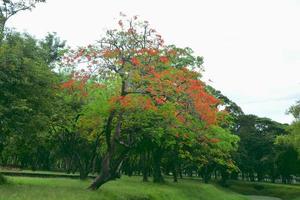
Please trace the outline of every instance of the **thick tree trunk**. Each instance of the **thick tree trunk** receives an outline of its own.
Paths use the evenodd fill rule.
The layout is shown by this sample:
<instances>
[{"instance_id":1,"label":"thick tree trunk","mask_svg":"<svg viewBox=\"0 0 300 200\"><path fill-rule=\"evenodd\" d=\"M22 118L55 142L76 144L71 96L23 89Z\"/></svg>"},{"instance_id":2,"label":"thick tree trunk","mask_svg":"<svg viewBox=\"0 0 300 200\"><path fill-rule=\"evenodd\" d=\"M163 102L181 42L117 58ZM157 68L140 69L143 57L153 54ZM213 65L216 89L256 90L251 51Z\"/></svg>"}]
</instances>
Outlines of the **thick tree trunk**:
<instances>
[{"instance_id":1,"label":"thick tree trunk","mask_svg":"<svg viewBox=\"0 0 300 200\"><path fill-rule=\"evenodd\" d=\"M118 171L120 168L123 162L124 158L125 155L122 154L119 159L116 160L116 162L113 162L114 154L115 156L116 150L117 140L119 140L121 132L121 127L122 117L123 113L119 113L119 115L117 121L116 131L111 140L110 141L111 125L113 119L114 113L115 112L112 112L110 117L109 118L107 126L106 134L110 134L105 136L108 144L107 152L102 161L102 166L101 170L100 175L96 177L92 184L89 187L89 189L95 190L102 186L102 185L110 180L117 178L118 175L119 177Z\"/></svg>"},{"instance_id":2,"label":"thick tree trunk","mask_svg":"<svg viewBox=\"0 0 300 200\"><path fill-rule=\"evenodd\" d=\"M95 190L102 186L105 183L111 179L110 172L110 158L109 152L104 158L102 161L102 166L100 175L95 178L93 182L89 187L89 189Z\"/></svg>"}]
</instances>

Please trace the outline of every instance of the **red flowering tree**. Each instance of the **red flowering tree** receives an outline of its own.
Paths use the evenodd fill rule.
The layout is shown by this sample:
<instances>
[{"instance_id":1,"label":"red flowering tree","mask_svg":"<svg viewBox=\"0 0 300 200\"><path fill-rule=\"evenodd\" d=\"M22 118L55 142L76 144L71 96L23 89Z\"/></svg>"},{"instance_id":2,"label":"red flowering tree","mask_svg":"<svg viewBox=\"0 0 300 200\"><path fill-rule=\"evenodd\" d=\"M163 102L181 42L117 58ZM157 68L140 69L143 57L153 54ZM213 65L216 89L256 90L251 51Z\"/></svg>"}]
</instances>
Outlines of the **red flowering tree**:
<instances>
[{"instance_id":1,"label":"red flowering tree","mask_svg":"<svg viewBox=\"0 0 300 200\"><path fill-rule=\"evenodd\" d=\"M71 52L65 59L67 65L72 67L74 74L73 79L79 79L82 77L96 80L100 82L104 82L108 80L113 80L117 82L117 86L109 101L110 109L103 130L106 140L106 151L103 157L100 175L94 181L89 188L96 189L108 181L117 177L120 168L131 144L126 140L123 139L122 125L127 115L135 110L145 111L150 110L160 113L167 120L171 119L177 123L170 123L164 127L163 131L173 130L174 138L183 136L188 139L190 132L198 133L211 125L216 124L219 101L210 94L206 92L205 85L201 80L201 70L202 58L193 56L193 51L188 48L178 48L173 45L165 45L161 36L153 29L149 25L147 21L142 22L133 17L132 19L120 20L118 29L108 30L103 38L96 44ZM184 133L179 130L187 129L188 126L189 132ZM65 84L72 84L72 81Z\"/></svg>"}]
</instances>

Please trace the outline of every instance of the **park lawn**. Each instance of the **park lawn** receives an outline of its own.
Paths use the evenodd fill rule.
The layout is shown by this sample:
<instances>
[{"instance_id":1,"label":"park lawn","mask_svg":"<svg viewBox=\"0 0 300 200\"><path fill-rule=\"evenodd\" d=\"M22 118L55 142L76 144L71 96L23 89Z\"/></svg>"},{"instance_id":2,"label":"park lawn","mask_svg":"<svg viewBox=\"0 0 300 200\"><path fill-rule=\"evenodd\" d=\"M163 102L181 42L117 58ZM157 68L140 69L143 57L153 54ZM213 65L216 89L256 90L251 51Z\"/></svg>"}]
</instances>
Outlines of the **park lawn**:
<instances>
[{"instance_id":1,"label":"park lawn","mask_svg":"<svg viewBox=\"0 0 300 200\"><path fill-rule=\"evenodd\" d=\"M172 183L171 180L164 184L155 184L151 182L145 183L141 182L141 177L124 177L120 180L109 182L97 191L90 191L86 189L90 182L90 180L84 181L62 178L43 178L21 177L8 177L8 184L2 185L0 187L0 200L80 200L160 200L238 200L247 200L243 196L230 191L224 190L209 184L204 184L196 180L182 180L178 183Z\"/></svg>"},{"instance_id":2,"label":"park lawn","mask_svg":"<svg viewBox=\"0 0 300 200\"><path fill-rule=\"evenodd\" d=\"M239 181L230 181L229 183L230 187L229 188L234 191L242 194L249 195L256 195L269 196L278 197L284 200L300 200L300 185L288 185L282 184L262 183L245 182Z\"/></svg>"}]
</instances>

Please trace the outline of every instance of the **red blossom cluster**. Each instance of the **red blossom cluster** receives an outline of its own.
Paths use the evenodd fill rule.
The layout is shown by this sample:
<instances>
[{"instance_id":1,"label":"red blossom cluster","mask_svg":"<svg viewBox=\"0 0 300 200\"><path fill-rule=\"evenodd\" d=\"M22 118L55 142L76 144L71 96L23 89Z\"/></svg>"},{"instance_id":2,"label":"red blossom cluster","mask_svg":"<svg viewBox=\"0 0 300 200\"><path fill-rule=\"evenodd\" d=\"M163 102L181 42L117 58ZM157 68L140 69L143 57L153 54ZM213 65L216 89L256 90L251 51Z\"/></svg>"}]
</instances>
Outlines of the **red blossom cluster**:
<instances>
[{"instance_id":1,"label":"red blossom cluster","mask_svg":"<svg viewBox=\"0 0 300 200\"><path fill-rule=\"evenodd\" d=\"M118 73L119 68L126 71L126 85L130 85L130 91L142 90L141 95L129 95L113 97L110 102L112 104L118 104L124 108L131 108L138 107L146 109L156 109L160 106L168 102L176 104L178 111L176 116L179 122L185 123L185 113L191 113L195 114L208 125L215 124L217 120L217 106L220 102L213 96L206 92L204 83L199 78L199 73L191 70L187 66L174 67L173 65L177 58L183 52L175 48L164 48L163 45L164 42L162 38L154 29L149 29L149 35L153 34L152 40L149 38L149 46L145 46L138 48L130 48L124 49L115 44L103 46L101 50L97 50L92 45L85 49L81 48L70 57L67 58L68 62L72 62L75 60L84 60L88 62L88 66L92 65L97 66L106 67L114 73ZM62 84L62 88L70 88L76 85L77 89L82 90L89 77L87 74L92 72L90 67L90 71L78 73L85 74L85 77L76 77ZM128 29L128 33L135 34L139 33L131 24ZM118 23L122 30L122 38L124 34L124 21L120 20ZM129 40L134 40L136 36L126 34ZM99 58L106 61L108 64L99 62ZM151 47L153 45L156 47Z\"/></svg>"}]
</instances>

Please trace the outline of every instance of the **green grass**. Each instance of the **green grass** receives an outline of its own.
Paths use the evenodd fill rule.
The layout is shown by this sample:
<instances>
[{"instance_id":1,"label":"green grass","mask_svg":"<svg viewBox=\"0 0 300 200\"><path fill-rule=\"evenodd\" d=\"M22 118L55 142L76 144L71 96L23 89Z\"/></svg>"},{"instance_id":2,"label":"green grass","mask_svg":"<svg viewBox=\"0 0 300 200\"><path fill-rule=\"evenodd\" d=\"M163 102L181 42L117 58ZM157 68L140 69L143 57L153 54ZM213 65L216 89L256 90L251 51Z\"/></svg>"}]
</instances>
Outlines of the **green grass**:
<instances>
[{"instance_id":1,"label":"green grass","mask_svg":"<svg viewBox=\"0 0 300 200\"><path fill-rule=\"evenodd\" d=\"M166 184L142 183L140 177L124 177L120 180L109 182L97 191L90 191L86 189L91 181L84 181L60 178L40 178L18 177L9 177L8 179L9 183L0 186L0 200L59 200L138 200L247 200L243 196L230 191L224 190L213 185L208 184L204 184L196 180L183 180L178 183L173 183L169 180Z\"/></svg>"},{"instance_id":2,"label":"green grass","mask_svg":"<svg viewBox=\"0 0 300 200\"><path fill-rule=\"evenodd\" d=\"M269 196L278 197L284 200L300 200L300 186L298 185L286 185L282 184L262 183L245 182L239 181L231 181L229 182L230 186L230 189L236 192L247 195L256 195Z\"/></svg>"}]
</instances>

